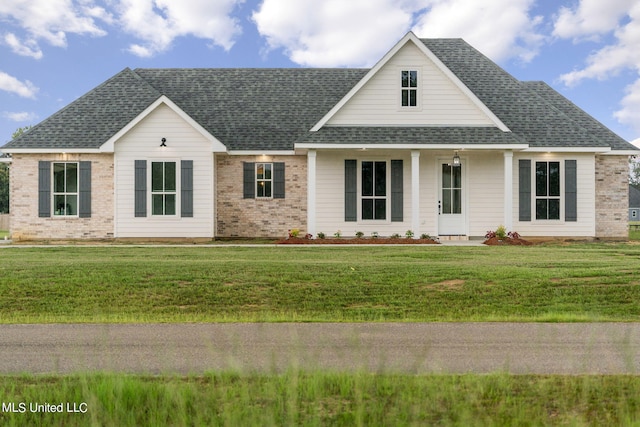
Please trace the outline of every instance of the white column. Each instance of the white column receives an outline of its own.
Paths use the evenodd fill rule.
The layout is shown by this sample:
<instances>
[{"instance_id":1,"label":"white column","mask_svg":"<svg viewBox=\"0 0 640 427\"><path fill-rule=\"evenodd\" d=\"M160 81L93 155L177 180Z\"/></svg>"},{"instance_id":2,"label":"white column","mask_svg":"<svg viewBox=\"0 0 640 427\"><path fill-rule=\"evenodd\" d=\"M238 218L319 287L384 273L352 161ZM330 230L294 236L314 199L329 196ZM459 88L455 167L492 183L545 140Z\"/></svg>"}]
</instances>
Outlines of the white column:
<instances>
[{"instance_id":1,"label":"white column","mask_svg":"<svg viewBox=\"0 0 640 427\"><path fill-rule=\"evenodd\" d=\"M420 228L420 167L420 152L417 150L412 150L411 153L411 228L414 233L414 238L419 238L421 233Z\"/></svg>"},{"instance_id":2,"label":"white column","mask_svg":"<svg viewBox=\"0 0 640 427\"><path fill-rule=\"evenodd\" d=\"M513 151L505 151L504 154L504 226L509 231L513 231L512 226L513 228Z\"/></svg>"},{"instance_id":3,"label":"white column","mask_svg":"<svg viewBox=\"0 0 640 427\"><path fill-rule=\"evenodd\" d=\"M309 150L307 156L308 162L307 166L308 170L307 185L307 233L312 234L315 239L316 235L316 154L317 154L315 150Z\"/></svg>"}]
</instances>

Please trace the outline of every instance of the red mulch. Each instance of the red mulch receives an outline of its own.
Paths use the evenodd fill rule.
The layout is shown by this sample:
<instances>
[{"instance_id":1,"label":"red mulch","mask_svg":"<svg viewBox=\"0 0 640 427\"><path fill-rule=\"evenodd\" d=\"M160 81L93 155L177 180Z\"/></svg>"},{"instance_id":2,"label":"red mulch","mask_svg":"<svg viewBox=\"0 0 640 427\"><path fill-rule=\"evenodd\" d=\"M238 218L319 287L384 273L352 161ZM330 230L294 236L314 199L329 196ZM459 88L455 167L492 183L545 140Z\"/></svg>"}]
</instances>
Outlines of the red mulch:
<instances>
[{"instance_id":1,"label":"red mulch","mask_svg":"<svg viewBox=\"0 0 640 427\"><path fill-rule=\"evenodd\" d=\"M278 244L355 244L439 244L438 242L431 239L394 238L345 238L307 239L298 237L294 238L283 239L276 242Z\"/></svg>"},{"instance_id":2,"label":"red mulch","mask_svg":"<svg viewBox=\"0 0 640 427\"><path fill-rule=\"evenodd\" d=\"M501 240L497 237L493 237L488 239L483 242L486 245L532 245L533 243L529 241L522 239L518 238L514 239L515 238L506 237Z\"/></svg>"}]
</instances>

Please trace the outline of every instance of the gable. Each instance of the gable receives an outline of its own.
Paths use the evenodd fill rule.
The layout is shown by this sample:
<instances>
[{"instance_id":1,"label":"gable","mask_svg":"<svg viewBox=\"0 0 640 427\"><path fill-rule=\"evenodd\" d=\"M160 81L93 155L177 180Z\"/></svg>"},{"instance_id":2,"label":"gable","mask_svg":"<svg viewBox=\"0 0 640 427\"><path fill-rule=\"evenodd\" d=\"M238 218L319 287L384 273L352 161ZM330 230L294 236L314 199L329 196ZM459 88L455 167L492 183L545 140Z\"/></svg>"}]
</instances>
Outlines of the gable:
<instances>
[{"instance_id":1,"label":"gable","mask_svg":"<svg viewBox=\"0 0 640 427\"><path fill-rule=\"evenodd\" d=\"M494 122L445 73L412 42L407 42L339 109L326 124L332 126L376 125L381 126L495 126ZM401 74L402 70L418 70L418 98L416 107L401 107Z\"/></svg>"}]
</instances>

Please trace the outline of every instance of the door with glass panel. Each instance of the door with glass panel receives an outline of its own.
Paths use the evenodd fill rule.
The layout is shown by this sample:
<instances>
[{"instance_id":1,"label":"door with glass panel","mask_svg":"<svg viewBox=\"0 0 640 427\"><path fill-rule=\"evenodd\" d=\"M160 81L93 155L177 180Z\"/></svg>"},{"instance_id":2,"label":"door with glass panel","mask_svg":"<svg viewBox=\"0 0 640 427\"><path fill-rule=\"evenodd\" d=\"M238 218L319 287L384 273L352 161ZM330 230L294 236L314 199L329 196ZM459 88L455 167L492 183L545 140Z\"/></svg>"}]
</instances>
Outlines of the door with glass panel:
<instances>
[{"instance_id":1,"label":"door with glass panel","mask_svg":"<svg viewBox=\"0 0 640 427\"><path fill-rule=\"evenodd\" d=\"M450 161L442 161L438 162L439 170L438 220L438 231L439 235L466 235L466 212L464 192L464 165L461 163L457 165L453 165Z\"/></svg>"}]
</instances>

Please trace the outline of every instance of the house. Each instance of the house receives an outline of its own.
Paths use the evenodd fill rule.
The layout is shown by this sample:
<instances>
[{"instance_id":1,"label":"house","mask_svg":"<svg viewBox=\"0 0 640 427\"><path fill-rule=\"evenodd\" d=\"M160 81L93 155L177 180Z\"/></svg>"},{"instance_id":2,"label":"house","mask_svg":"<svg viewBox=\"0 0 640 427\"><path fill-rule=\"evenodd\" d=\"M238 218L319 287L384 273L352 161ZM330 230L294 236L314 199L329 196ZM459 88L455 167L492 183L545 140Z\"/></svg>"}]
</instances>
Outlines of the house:
<instances>
[{"instance_id":1,"label":"house","mask_svg":"<svg viewBox=\"0 0 640 427\"><path fill-rule=\"evenodd\" d=\"M640 189L637 188L629 184L629 212L628 221L640 221Z\"/></svg>"},{"instance_id":2,"label":"house","mask_svg":"<svg viewBox=\"0 0 640 427\"><path fill-rule=\"evenodd\" d=\"M520 82L461 39L420 39L408 32L372 69L126 69L1 148L12 156L11 209L13 238L194 238L284 236L292 227L310 233L354 235L357 231L387 235L406 232L461 239L479 237L501 224L528 237L627 238L628 157L638 151L543 82Z\"/></svg>"}]
</instances>

